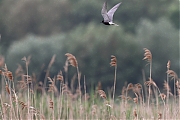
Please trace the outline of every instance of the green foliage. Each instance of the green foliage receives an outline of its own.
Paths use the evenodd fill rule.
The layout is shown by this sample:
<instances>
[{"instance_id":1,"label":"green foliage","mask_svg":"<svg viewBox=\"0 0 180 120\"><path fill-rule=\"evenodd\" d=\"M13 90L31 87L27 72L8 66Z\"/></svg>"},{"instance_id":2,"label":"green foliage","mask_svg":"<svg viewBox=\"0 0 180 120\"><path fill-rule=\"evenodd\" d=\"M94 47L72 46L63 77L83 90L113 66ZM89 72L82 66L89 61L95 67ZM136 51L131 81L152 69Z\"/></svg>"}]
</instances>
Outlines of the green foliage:
<instances>
[{"instance_id":1,"label":"green foliage","mask_svg":"<svg viewBox=\"0 0 180 120\"><path fill-rule=\"evenodd\" d=\"M170 20L170 21L174 26L175 28L179 29L180 26L179 21L179 1L176 0L172 2L168 7L168 14L167 15Z\"/></svg>"},{"instance_id":2,"label":"green foliage","mask_svg":"<svg viewBox=\"0 0 180 120\"><path fill-rule=\"evenodd\" d=\"M25 62L24 64L21 60L25 55L26 57L30 55L31 57L30 68L30 72L37 72L41 71L42 66L45 65L45 70L51 59L54 54L57 55L59 54L64 57L57 57L58 62L61 61L65 62L63 61L65 60L64 56L64 52L62 55L63 41L64 36L62 35L50 37L48 38L38 37L31 35L29 35L22 40L23 41L16 42L11 46L8 52L7 57L7 62L8 68L13 71L17 68L16 64L18 63L23 65L21 66L25 66ZM52 71L54 69L53 65L52 67Z\"/></svg>"},{"instance_id":3,"label":"green foliage","mask_svg":"<svg viewBox=\"0 0 180 120\"><path fill-rule=\"evenodd\" d=\"M81 0L74 1L70 0L60 0L62 1L53 0L49 1L45 0L25 0L27 1L22 0L10 1L2 0L0 3L0 33L2 33L4 37L4 41L3 42L5 46L8 46L11 42L23 37L27 35L25 34L31 33L39 35L48 35L56 33L64 32L68 32L82 23L87 24L93 21L97 23L102 22L102 17L100 13L102 5L104 1L102 0L101 1L93 0L89 1ZM179 27L178 14L179 10L177 1L162 0L158 1L157 0L145 1L139 0L137 1L127 0L122 2L122 4L116 12L115 17L117 19L114 19L116 23L121 24L123 28L127 31L135 32L136 26L141 18L145 18L153 20L156 20L161 17L164 16L170 19L177 29ZM117 3L122 1L116 0L112 2L108 0L108 9Z\"/></svg>"}]
</instances>

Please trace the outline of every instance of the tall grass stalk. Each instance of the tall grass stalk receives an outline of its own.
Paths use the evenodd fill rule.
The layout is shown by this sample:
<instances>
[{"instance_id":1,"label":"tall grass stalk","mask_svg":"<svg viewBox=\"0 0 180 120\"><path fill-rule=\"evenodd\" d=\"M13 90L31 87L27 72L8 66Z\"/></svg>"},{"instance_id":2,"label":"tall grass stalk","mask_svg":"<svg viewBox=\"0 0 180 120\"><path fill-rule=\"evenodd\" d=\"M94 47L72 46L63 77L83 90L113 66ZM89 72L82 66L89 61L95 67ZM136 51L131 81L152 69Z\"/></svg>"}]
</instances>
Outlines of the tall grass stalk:
<instances>
[{"instance_id":1,"label":"tall grass stalk","mask_svg":"<svg viewBox=\"0 0 180 120\"><path fill-rule=\"evenodd\" d=\"M67 60L70 64L71 65L74 67L76 67L77 71L78 80L78 84L80 97L79 99L80 105L79 104L80 108L79 108L81 111L81 104L82 106L81 99L81 91L80 78L81 76L79 70L78 63L74 55L73 55L69 53L64 54L67 56Z\"/></svg>"},{"instance_id":2,"label":"tall grass stalk","mask_svg":"<svg viewBox=\"0 0 180 120\"><path fill-rule=\"evenodd\" d=\"M80 74L78 66L76 67L77 69L78 81L79 90L80 96L80 107L82 103L81 102L81 91L80 78L81 75Z\"/></svg>"},{"instance_id":3,"label":"tall grass stalk","mask_svg":"<svg viewBox=\"0 0 180 120\"><path fill-rule=\"evenodd\" d=\"M116 82L116 78L117 74L116 76L117 72L117 60L115 56L113 55L111 55L111 60L110 65L115 67L114 77L114 81L113 92L113 102L112 106L114 107L114 102L115 92Z\"/></svg>"},{"instance_id":4,"label":"tall grass stalk","mask_svg":"<svg viewBox=\"0 0 180 120\"><path fill-rule=\"evenodd\" d=\"M116 83L117 70L117 66L116 64L115 69L114 82L113 95L113 107L114 105L114 101L115 95Z\"/></svg>"},{"instance_id":5,"label":"tall grass stalk","mask_svg":"<svg viewBox=\"0 0 180 120\"><path fill-rule=\"evenodd\" d=\"M58 102L58 119L62 118L61 117L61 113L62 103L62 99L63 95L62 94L62 90L64 79L63 74L62 76L62 71L60 71L57 76L57 80L61 81L58 83L60 83L59 87L60 85L59 89L59 93Z\"/></svg>"},{"instance_id":6,"label":"tall grass stalk","mask_svg":"<svg viewBox=\"0 0 180 120\"><path fill-rule=\"evenodd\" d=\"M166 111L166 118L170 118L168 117L169 109L169 91L170 93L169 86L169 76L167 72L166 76L167 74L166 79L167 77L167 92L166 97L167 95L166 101L166 106L167 104L166 108L167 106ZM170 67L171 63L170 65L170 59L167 63L167 71L169 71Z\"/></svg>"},{"instance_id":7,"label":"tall grass stalk","mask_svg":"<svg viewBox=\"0 0 180 120\"><path fill-rule=\"evenodd\" d=\"M87 120L87 118L86 105L87 97L86 88L85 75L84 77L84 92L85 98L84 96L85 105L84 103L85 116L85 120Z\"/></svg>"},{"instance_id":8,"label":"tall grass stalk","mask_svg":"<svg viewBox=\"0 0 180 120\"><path fill-rule=\"evenodd\" d=\"M151 81L152 79L152 75L151 77L152 73L152 56L151 51L146 48L144 48L144 53L145 51L143 60L147 60L147 62L148 62L150 66L149 71L149 75L150 83L153 82ZM148 108L149 110L150 98L151 84L150 84L149 84L148 88L149 86L148 90L149 94L148 95Z\"/></svg>"},{"instance_id":9,"label":"tall grass stalk","mask_svg":"<svg viewBox=\"0 0 180 120\"><path fill-rule=\"evenodd\" d=\"M0 97L1 107L1 117L2 119L6 118L6 114L4 109L3 106L3 101L0 93Z\"/></svg>"},{"instance_id":10,"label":"tall grass stalk","mask_svg":"<svg viewBox=\"0 0 180 120\"><path fill-rule=\"evenodd\" d=\"M28 56L28 58L24 57L21 59L25 62L26 72L26 76L25 74L26 78L27 88L28 93L27 98L27 108L28 112L27 115L27 119L31 119L30 114L29 108L30 106L30 94L29 81L29 70L28 72L29 69L28 68L30 61L31 56Z\"/></svg>"},{"instance_id":11,"label":"tall grass stalk","mask_svg":"<svg viewBox=\"0 0 180 120\"><path fill-rule=\"evenodd\" d=\"M176 80L178 80L178 77L176 73L172 70L168 70L167 73L169 76L170 78L171 76L171 78L174 82L174 102L173 100L175 107L176 105L176 101L177 103L176 98ZM176 118L176 117L175 116L175 118Z\"/></svg>"}]
</instances>

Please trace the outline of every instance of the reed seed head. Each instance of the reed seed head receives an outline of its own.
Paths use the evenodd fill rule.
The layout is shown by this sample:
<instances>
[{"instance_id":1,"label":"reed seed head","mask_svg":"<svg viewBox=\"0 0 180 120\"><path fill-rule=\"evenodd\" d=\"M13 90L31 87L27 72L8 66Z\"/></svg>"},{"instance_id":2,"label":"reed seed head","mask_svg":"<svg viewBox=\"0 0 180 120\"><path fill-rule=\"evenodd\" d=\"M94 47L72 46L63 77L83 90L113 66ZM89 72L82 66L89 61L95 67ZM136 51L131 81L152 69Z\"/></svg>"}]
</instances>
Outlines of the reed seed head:
<instances>
[{"instance_id":1,"label":"reed seed head","mask_svg":"<svg viewBox=\"0 0 180 120\"><path fill-rule=\"evenodd\" d=\"M144 48L144 53L145 51L143 60L147 60L149 63L152 59L152 56L151 51L146 48Z\"/></svg>"},{"instance_id":2,"label":"reed seed head","mask_svg":"<svg viewBox=\"0 0 180 120\"><path fill-rule=\"evenodd\" d=\"M132 83L129 83L127 87L127 91L128 90L134 89L132 88L134 87Z\"/></svg>"},{"instance_id":3,"label":"reed seed head","mask_svg":"<svg viewBox=\"0 0 180 120\"><path fill-rule=\"evenodd\" d=\"M52 99L50 99L49 104L49 108L53 109L53 107L54 103L53 103Z\"/></svg>"},{"instance_id":4,"label":"reed seed head","mask_svg":"<svg viewBox=\"0 0 180 120\"><path fill-rule=\"evenodd\" d=\"M68 53L64 54L67 56L67 60L70 64L71 65L74 67L77 67L78 65L77 61L75 57L76 56L71 55L73 54Z\"/></svg>"},{"instance_id":5,"label":"reed seed head","mask_svg":"<svg viewBox=\"0 0 180 120\"><path fill-rule=\"evenodd\" d=\"M5 71L5 76L10 80L11 80L12 82L13 78L12 72L8 71L6 73Z\"/></svg>"},{"instance_id":6,"label":"reed seed head","mask_svg":"<svg viewBox=\"0 0 180 120\"><path fill-rule=\"evenodd\" d=\"M4 107L9 107L11 106L7 103L3 103Z\"/></svg>"},{"instance_id":7,"label":"reed seed head","mask_svg":"<svg viewBox=\"0 0 180 120\"><path fill-rule=\"evenodd\" d=\"M167 70L167 72L166 72L171 78L175 80L179 78L178 77L176 73L172 70Z\"/></svg>"},{"instance_id":8,"label":"reed seed head","mask_svg":"<svg viewBox=\"0 0 180 120\"><path fill-rule=\"evenodd\" d=\"M170 69L170 64L171 66L170 61L171 60L168 60L167 65L167 69Z\"/></svg>"},{"instance_id":9,"label":"reed seed head","mask_svg":"<svg viewBox=\"0 0 180 120\"><path fill-rule=\"evenodd\" d=\"M49 84L50 82L48 92L54 92L55 89L55 85L54 80L49 77L48 76Z\"/></svg>"},{"instance_id":10,"label":"reed seed head","mask_svg":"<svg viewBox=\"0 0 180 120\"><path fill-rule=\"evenodd\" d=\"M111 60L110 65L113 66L117 66L117 60L115 56L113 55L111 55Z\"/></svg>"},{"instance_id":11,"label":"reed seed head","mask_svg":"<svg viewBox=\"0 0 180 120\"><path fill-rule=\"evenodd\" d=\"M142 89L142 85L140 83L136 83L138 84L135 84L135 87L139 89Z\"/></svg>"},{"instance_id":12,"label":"reed seed head","mask_svg":"<svg viewBox=\"0 0 180 120\"><path fill-rule=\"evenodd\" d=\"M133 112L135 118L136 120L137 116L136 108Z\"/></svg>"},{"instance_id":13,"label":"reed seed head","mask_svg":"<svg viewBox=\"0 0 180 120\"><path fill-rule=\"evenodd\" d=\"M162 119L162 113L158 113L158 118L159 120Z\"/></svg>"},{"instance_id":14,"label":"reed seed head","mask_svg":"<svg viewBox=\"0 0 180 120\"><path fill-rule=\"evenodd\" d=\"M62 76L62 71L60 71L57 76L57 80L58 80L62 82L64 81L63 74Z\"/></svg>"},{"instance_id":15,"label":"reed seed head","mask_svg":"<svg viewBox=\"0 0 180 120\"><path fill-rule=\"evenodd\" d=\"M97 107L98 109L97 105L92 105L92 109L91 114L94 115L97 113Z\"/></svg>"},{"instance_id":16,"label":"reed seed head","mask_svg":"<svg viewBox=\"0 0 180 120\"><path fill-rule=\"evenodd\" d=\"M138 101L138 98L134 97L136 98L133 98L134 103L136 103L137 105Z\"/></svg>"},{"instance_id":17,"label":"reed seed head","mask_svg":"<svg viewBox=\"0 0 180 120\"><path fill-rule=\"evenodd\" d=\"M166 95L163 93L162 93L159 95L163 101L164 100L166 99Z\"/></svg>"},{"instance_id":18,"label":"reed seed head","mask_svg":"<svg viewBox=\"0 0 180 120\"><path fill-rule=\"evenodd\" d=\"M156 84L150 77L148 82L147 80L144 84L148 86L154 85L156 87L158 86Z\"/></svg>"},{"instance_id":19,"label":"reed seed head","mask_svg":"<svg viewBox=\"0 0 180 120\"><path fill-rule=\"evenodd\" d=\"M103 99L107 99L105 92L102 90L98 90L98 92L101 98L102 97Z\"/></svg>"},{"instance_id":20,"label":"reed seed head","mask_svg":"<svg viewBox=\"0 0 180 120\"><path fill-rule=\"evenodd\" d=\"M22 110L26 107L28 106L24 103L25 102L19 101L20 106L21 104Z\"/></svg>"}]
</instances>

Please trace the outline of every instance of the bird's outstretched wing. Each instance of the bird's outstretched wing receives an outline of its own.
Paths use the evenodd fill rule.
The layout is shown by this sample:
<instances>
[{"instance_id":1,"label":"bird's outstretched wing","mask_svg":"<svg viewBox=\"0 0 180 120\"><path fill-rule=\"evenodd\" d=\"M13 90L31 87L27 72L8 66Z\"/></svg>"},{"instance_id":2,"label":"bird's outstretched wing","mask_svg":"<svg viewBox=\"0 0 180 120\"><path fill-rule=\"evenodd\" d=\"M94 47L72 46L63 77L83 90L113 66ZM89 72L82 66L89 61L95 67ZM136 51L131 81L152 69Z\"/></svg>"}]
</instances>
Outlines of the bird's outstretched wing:
<instances>
[{"instance_id":1,"label":"bird's outstretched wing","mask_svg":"<svg viewBox=\"0 0 180 120\"><path fill-rule=\"evenodd\" d=\"M107 14L109 17L110 21L113 21L113 16L118 7L120 6L121 2L119 3L109 10Z\"/></svg>"},{"instance_id":2,"label":"bird's outstretched wing","mask_svg":"<svg viewBox=\"0 0 180 120\"><path fill-rule=\"evenodd\" d=\"M104 22L110 22L110 19L107 12L107 2L104 2L103 6L102 7L101 13L104 19Z\"/></svg>"}]
</instances>

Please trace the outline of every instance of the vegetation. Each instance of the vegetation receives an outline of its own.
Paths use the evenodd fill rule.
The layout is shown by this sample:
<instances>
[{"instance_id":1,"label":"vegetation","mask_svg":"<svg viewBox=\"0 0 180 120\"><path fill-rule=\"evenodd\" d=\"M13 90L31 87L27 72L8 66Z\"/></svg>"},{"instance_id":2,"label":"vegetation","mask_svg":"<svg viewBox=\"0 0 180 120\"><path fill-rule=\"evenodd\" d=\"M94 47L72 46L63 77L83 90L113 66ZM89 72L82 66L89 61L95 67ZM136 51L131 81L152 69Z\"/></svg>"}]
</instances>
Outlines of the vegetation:
<instances>
[{"instance_id":1,"label":"vegetation","mask_svg":"<svg viewBox=\"0 0 180 120\"><path fill-rule=\"evenodd\" d=\"M0 73L1 77L0 96L1 107L0 112L1 119L61 119L134 119L173 119L180 118L179 113L180 102L179 83L179 44L179 11L178 0L156 0L146 1L138 0L134 1L130 0L122 1L116 0L108 1L108 9L119 2L123 2L114 15L114 21L120 27L110 26L106 26L100 23L102 19L100 12L104 0L92 0L88 1L84 0L53 0L49 1L45 0L18 0L14 1L0 0Z\"/></svg>"},{"instance_id":2,"label":"vegetation","mask_svg":"<svg viewBox=\"0 0 180 120\"><path fill-rule=\"evenodd\" d=\"M167 80L162 83L166 92L161 92L156 84L153 80L151 76L153 71L151 67L153 63L151 51L144 47L144 58L150 66L150 73L149 80L144 80L144 84L137 83L135 84L129 83L122 88L122 92L119 96L114 98L116 82L114 81L114 84L113 90L108 90L108 94L102 89L101 84L99 84L91 90L90 94L87 93L86 88L86 78L80 79L81 74L77 65L82 64L77 61L75 56L69 53L65 54L67 57L64 68L64 72L60 71L57 75L51 78L46 74L45 80L49 80L47 85L40 82L37 85L37 80L35 76L29 74L29 70L31 59L30 57L23 57L22 60L26 69L27 70L23 70L21 66L18 67L14 76L12 72L8 70L6 64L1 64L2 68L0 72L2 80L1 86L2 88L0 97L1 113L1 119L69 119L176 119L180 117L179 111L176 110L180 107L180 88L179 79L177 75L171 68L170 60L167 64ZM69 69L73 67L78 70L73 69L76 74L75 77L71 79L70 84L63 78L69 73ZM114 76L115 81L116 79L116 73L117 61L116 57L112 55L110 63L111 66L115 67ZM173 94L169 85L170 80L174 80L174 91L178 91ZM49 64L48 68L47 73L54 63L54 55ZM74 84L77 79L78 85ZM83 84L79 83L83 80ZM18 80L17 84L14 83ZM58 90L58 85L60 86Z\"/></svg>"},{"instance_id":3,"label":"vegetation","mask_svg":"<svg viewBox=\"0 0 180 120\"><path fill-rule=\"evenodd\" d=\"M49 1L43 0L19 0L13 1L0 0L0 35L1 33L0 54L5 57L5 58L10 70L14 72L17 67L17 64L21 64L20 60L23 56L27 56L31 55L31 63L30 72L41 72L36 75L42 74L41 70L43 65L45 66L43 70L47 68L50 58L54 55L56 55L56 60L54 65L50 71L52 77L56 74L58 70L62 68L64 59L62 56L67 52L75 54L77 58L81 63L80 68L83 75L86 75L88 79L88 86L95 83L96 85L98 80L103 81L103 87L109 87L114 83L111 83L113 71L108 69L105 67L108 62L109 56L114 55L119 59L120 59L118 64L117 71L123 73L117 75L117 79L121 79L121 82L116 81L118 86L122 87L125 81L135 83L142 80L142 67L144 66L144 62L139 62L142 52L141 50L145 47L149 48L154 55L154 63L152 67L155 73L154 80L158 82L158 85L165 80L164 66L169 59L174 63L172 67L177 72L179 68L178 48L179 46L178 40L179 26L179 9L177 0L171 1L167 0L159 1L154 0L148 1L131 1L133 0L120 1L116 0L112 1L108 1L108 8L109 8L119 2L123 3L116 12L114 22L121 26L117 27L101 25L102 17L100 13L104 0L99 1L95 0L88 1L80 0L75 1L69 0L59 0L61 1L53 0Z\"/></svg>"}]
</instances>

